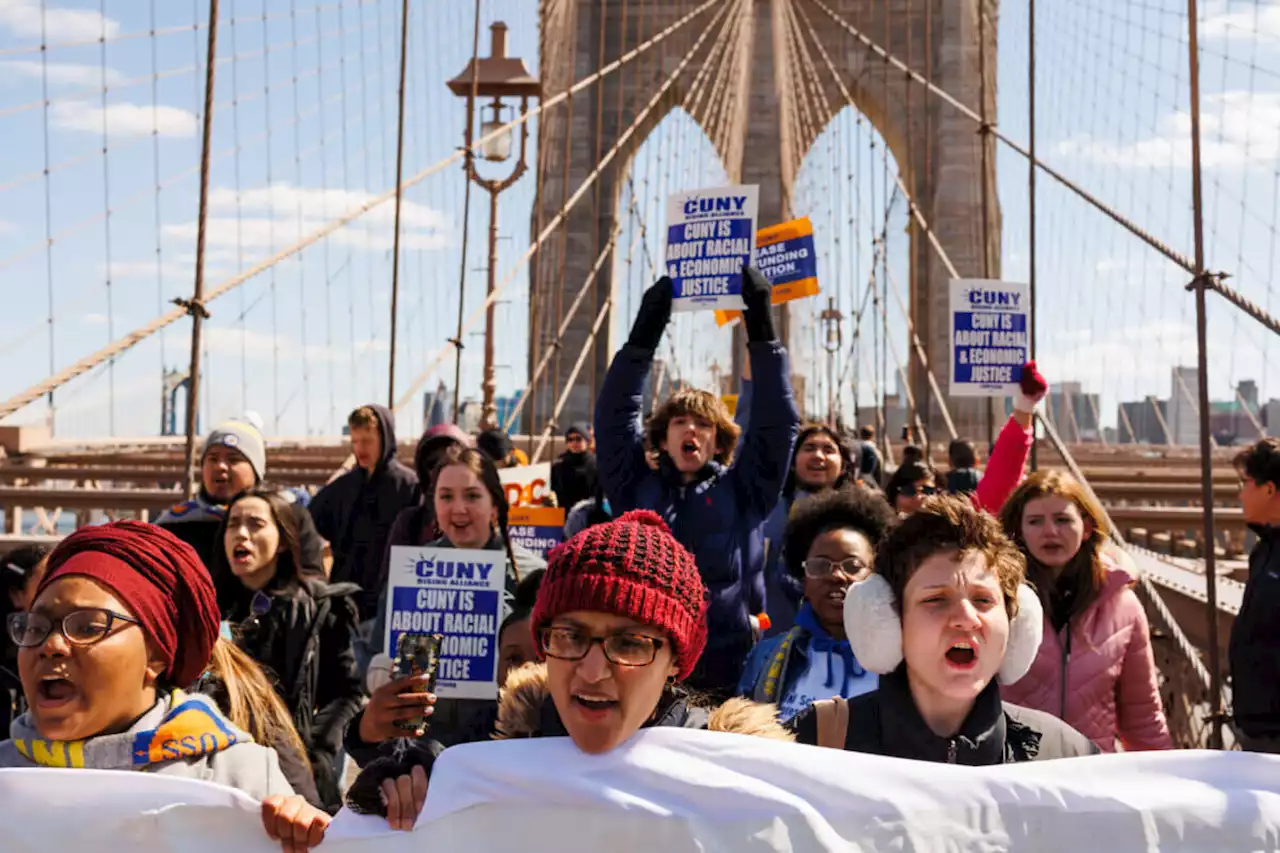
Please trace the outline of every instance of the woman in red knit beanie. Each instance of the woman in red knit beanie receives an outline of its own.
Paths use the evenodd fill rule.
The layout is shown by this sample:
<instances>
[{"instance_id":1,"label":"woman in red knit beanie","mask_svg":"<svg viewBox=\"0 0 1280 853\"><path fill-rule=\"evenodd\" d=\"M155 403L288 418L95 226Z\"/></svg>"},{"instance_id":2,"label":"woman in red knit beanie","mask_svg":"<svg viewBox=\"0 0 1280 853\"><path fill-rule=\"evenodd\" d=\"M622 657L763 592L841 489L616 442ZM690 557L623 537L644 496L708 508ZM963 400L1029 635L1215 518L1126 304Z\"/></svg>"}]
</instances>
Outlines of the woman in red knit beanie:
<instances>
[{"instance_id":1,"label":"woman in red knit beanie","mask_svg":"<svg viewBox=\"0 0 1280 853\"><path fill-rule=\"evenodd\" d=\"M219 611L211 578L192 547L160 527L130 520L81 529L64 539L50 555L29 610L11 615L6 628L18 651L19 671L29 710L10 725L10 739L0 742L0 768L35 767L140 771L221 783L263 801L264 827L273 839L289 838L287 849L301 849L322 839L329 818L297 798L280 770L276 753L233 725L207 696L183 692L205 672L219 631Z\"/></svg>"},{"instance_id":2,"label":"woman in red knit beanie","mask_svg":"<svg viewBox=\"0 0 1280 853\"><path fill-rule=\"evenodd\" d=\"M792 737L777 721L774 708L738 698L715 708L700 704L680 684L693 670L707 642L706 591L691 554L679 544L656 513L635 510L614 521L589 528L551 552L530 622L536 646L546 663L530 664L509 674L499 698L496 740L568 735L583 752L597 754L611 751L647 726L664 726L727 731L788 740ZM359 810L386 814L392 828L410 830L425 801L430 766L439 749L419 745L394 759L370 765L353 786L348 802Z\"/></svg>"}]
</instances>

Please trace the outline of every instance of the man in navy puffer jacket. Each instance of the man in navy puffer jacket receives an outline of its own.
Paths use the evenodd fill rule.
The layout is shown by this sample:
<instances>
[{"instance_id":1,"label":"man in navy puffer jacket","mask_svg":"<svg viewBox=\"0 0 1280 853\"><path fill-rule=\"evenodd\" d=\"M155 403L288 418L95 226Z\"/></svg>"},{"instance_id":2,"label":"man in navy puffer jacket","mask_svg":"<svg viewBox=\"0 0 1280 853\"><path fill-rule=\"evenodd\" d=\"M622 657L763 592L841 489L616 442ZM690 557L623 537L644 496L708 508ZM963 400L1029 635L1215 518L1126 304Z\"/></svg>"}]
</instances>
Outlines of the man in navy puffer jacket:
<instances>
[{"instance_id":1,"label":"man in navy puffer jacket","mask_svg":"<svg viewBox=\"0 0 1280 853\"><path fill-rule=\"evenodd\" d=\"M777 502L799 426L799 416L791 388L787 353L775 337L770 306L770 284L757 270L747 268L743 278L744 317L753 382L747 432L738 443L738 430L719 398L705 391L684 390L659 406L649 424L649 441L661 453L657 472L645 460L642 402L654 355L670 317L673 291L671 279L664 277L645 293L628 341L613 360L598 399L595 414L599 477L614 514L645 508L660 513L678 540L693 554L709 594L708 645L689 683L703 690L733 692L758 633L752 615L764 612L763 523Z\"/></svg>"}]
</instances>

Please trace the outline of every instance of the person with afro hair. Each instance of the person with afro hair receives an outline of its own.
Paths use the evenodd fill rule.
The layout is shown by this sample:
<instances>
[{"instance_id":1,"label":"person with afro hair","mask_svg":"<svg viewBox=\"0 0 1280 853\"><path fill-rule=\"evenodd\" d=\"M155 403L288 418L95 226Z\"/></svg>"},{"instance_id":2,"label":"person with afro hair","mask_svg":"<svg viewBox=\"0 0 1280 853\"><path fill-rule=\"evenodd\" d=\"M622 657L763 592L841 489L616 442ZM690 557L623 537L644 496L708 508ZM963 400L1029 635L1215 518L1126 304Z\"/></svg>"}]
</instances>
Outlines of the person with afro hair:
<instances>
[{"instance_id":1,"label":"person with afro hair","mask_svg":"<svg viewBox=\"0 0 1280 853\"><path fill-rule=\"evenodd\" d=\"M823 492L795 504L784 533L785 571L802 588L804 597L794 627L757 645L749 657L738 689L739 695L778 705L780 720L788 720L818 700L836 697L850 698L877 688L877 678L858 664L846 637L843 619L844 598L849 585L870 573L876 548L894 524L895 516L882 494L853 484Z\"/></svg>"}]
</instances>

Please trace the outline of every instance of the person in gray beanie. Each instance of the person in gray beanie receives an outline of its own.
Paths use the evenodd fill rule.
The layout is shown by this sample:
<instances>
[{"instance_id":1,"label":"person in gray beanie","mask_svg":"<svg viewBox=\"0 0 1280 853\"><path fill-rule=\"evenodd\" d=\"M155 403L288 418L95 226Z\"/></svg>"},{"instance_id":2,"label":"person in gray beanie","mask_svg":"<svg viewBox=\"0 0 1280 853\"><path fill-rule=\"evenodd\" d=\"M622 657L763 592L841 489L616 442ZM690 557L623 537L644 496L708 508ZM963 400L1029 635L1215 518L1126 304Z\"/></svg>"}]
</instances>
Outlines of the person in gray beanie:
<instances>
[{"instance_id":1,"label":"person in gray beanie","mask_svg":"<svg viewBox=\"0 0 1280 853\"><path fill-rule=\"evenodd\" d=\"M212 575L221 547L218 534L228 503L238 494L263 482L266 472L266 442L258 428L247 418L226 420L213 428L204 441L200 465L201 485L195 497L170 507L155 522L193 547ZM302 556L301 573L324 579L323 554L324 544L308 511L292 490L281 490L281 494L290 502L300 532Z\"/></svg>"}]
</instances>

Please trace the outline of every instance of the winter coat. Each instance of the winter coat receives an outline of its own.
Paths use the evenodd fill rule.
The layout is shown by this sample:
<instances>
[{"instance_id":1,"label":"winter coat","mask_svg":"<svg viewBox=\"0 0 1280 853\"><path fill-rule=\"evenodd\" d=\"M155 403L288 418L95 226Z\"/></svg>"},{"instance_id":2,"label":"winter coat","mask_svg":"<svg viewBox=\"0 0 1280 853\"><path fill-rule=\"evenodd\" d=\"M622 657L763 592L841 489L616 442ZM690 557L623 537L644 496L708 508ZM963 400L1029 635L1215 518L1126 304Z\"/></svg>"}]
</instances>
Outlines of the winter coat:
<instances>
[{"instance_id":1,"label":"winter coat","mask_svg":"<svg viewBox=\"0 0 1280 853\"><path fill-rule=\"evenodd\" d=\"M348 722L360 711L364 694L353 648L353 633L359 621L354 598L360 590L353 584L328 584L310 579L300 581L290 578L263 589L271 604L266 615L254 615L252 602L258 594L240 585L235 598L223 607L224 618L236 626L237 644L274 677L278 693L291 713L295 727L308 752L314 771L317 791L325 805L341 805L341 789L336 760Z\"/></svg>"},{"instance_id":2,"label":"winter coat","mask_svg":"<svg viewBox=\"0 0 1280 853\"><path fill-rule=\"evenodd\" d=\"M1074 757L1098 753L1097 747L1065 723L1049 714L1004 702L997 681L993 679L980 694L956 737L940 738L925 723L912 698L904 664L892 673L880 678L878 689L848 701L848 719L845 750L909 759L974 766L981 766ZM798 743L818 745L816 708L809 709L792 722Z\"/></svg>"},{"instance_id":3,"label":"winter coat","mask_svg":"<svg viewBox=\"0 0 1280 853\"><path fill-rule=\"evenodd\" d=\"M551 466L551 488L555 495L559 506L566 508L572 507L581 501L592 497L596 494L598 486L598 475L596 457L590 452L578 453L564 452Z\"/></svg>"},{"instance_id":4,"label":"winter coat","mask_svg":"<svg viewBox=\"0 0 1280 853\"><path fill-rule=\"evenodd\" d=\"M1022 679L1001 689L1007 701L1055 715L1096 743L1103 751L1114 752L1121 743L1127 751L1173 748L1159 692L1158 677L1151 646L1149 625L1141 602L1131 588L1135 578L1104 555L1107 580L1097 599L1063 631L1056 631L1047 611L1044 617L1043 639L1032 667Z\"/></svg>"},{"instance_id":5,"label":"winter coat","mask_svg":"<svg viewBox=\"0 0 1280 853\"><path fill-rule=\"evenodd\" d=\"M38 736L28 713L13 722L10 729L11 739L0 743L0 768L45 767L140 771L212 782L236 789L259 801L272 794L290 795L294 793L281 771L275 751L253 742L250 736L230 723L207 696L176 691L160 697L155 706L124 733L100 736L73 743L49 741ZM211 740L220 748L206 752L190 748L191 743L203 745Z\"/></svg>"},{"instance_id":6,"label":"winter coat","mask_svg":"<svg viewBox=\"0 0 1280 853\"><path fill-rule=\"evenodd\" d=\"M1232 680L1234 721L1244 734L1253 739L1280 739L1280 526L1251 526L1259 538L1250 555L1248 576L1239 613L1236 617L1229 641L1229 658Z\"/></svg>"},{"instance_id":7,"label":"winter coat","mask_svg":"<svg viewBox=\"0 0 1280 853\"><path fill-rule=\"evenodd\" d=\"M947 493L952 495L971 494L976 492L981 482L982 476L981 472L971 468L960 468L948 471L945 476L945 485Z\"/></svg>"},{"instance_id":8,"label":"winter coat","mask_svg":"<svg viewBox=\"0 0 1280 853\"><path fill-rule=\"evenodd\" d=\"M838 642L818 623L810 605L806 601L800 608L796 625L784 634L765 639L752 650L738 688L738 695L778 706L780 718L784 723L816 701L839 696L848 699L877 688L877 677L863 669L858 663L847 640ZM809 673L824 676L819 693L811 693L805 686L815 684Z\"/></svg>"},{"instance_id":9,"label":"winter coat","mask_svg":"<svg viewBox=\"0 0 1280 853\"><path fill-rule=\"evenodd\" d=\"M330 543L333 555L331 578L334 583L352 582L362 587L358 602L363 619L373 618L382 589L379 584L388 534L399 513L406 508L416 504L418 497L418 479L415 473L396 459L397 448L393 414L385 407L371 403L370 407L377 413L381 431L382 457L371 473L358 466L340 476L321 490L312 501L310 508L317 529Z\"/></svg>"},{"instance_id":10,"label":"winter coat","mask_svg":"<svg viewBox=\"0 0 1280 853\"><path fill-rule=\"evenodd\" d=\"M292 739L277 731L272 733L270 740L262 744L276 753L280 770L294 793L301 796L310 804L320 809L332 808L319 794L312 765L304 750L295 745ZM216 703L224 715L228 715L229 699L225 682L207 671L193 688L192 692L197 692L208 697Z\"/></svg>"},{"instance_id":11,"label":"winter coat","mask_svg":"<svg viewBox=\"0 0 1280 853\"><path fill-rule=\"evenodd\" d=\"M881 485L883 481L883 463L879 452L874 443L869 441L861 441L859 449L859 478Z\"/></svg>"},{"instance_id":12,"label":"winter coat","mask_svg":"<svg viewBox=\"0 0 1280 853\"><path fill-rule=\"evenodd\" d=\"M155 523L193 547L216 581L220 564L225 566L225 560L219 560L224 553L224 543L220 541L219 534L227 509L225 505L214 502L202 488L195 498L176 505L166 510ZM324 562L324 542L308 509L298 499L295 491L284 489L279 492L290 504L299 532L301 556L301 573L321 579L326 577Z\"/></svg>"},{"instance_id":13,"label":"winter coat","mask_svg":"<svg viewBox=\"0 0 1280 853\"><path fill-rule=\"evenodd\" d=\"M798 489L793 495L781 495L777 504L767 518L763 527L765 555L766 608L771 624L764 636L768 638L785 634L794 627L797 614L803 600L803 584L788 572L785 556L785 534L790 512L796 501L808 497L810 493Z\"/></svg>"},{"instance_id":14,"label":"winter coat","mask_svg":"<svg viewBox=\"0 0 1280 853\"><path fill-rule=\"evenodd\" d=\"M597 457L603 486L615 516L636 508L654 510L664 518L676 539L692 553L709 593L708 644L690 683L699 688L732 691L738 683L745 658L755 640L752 617L765 609L763 523L778 501L800 422L791 387L786 351L778 342L757 342L749 345L754 387L747 429L732 467L711 461L686 485L667 454L662 454L658 472L648 468L644 451L643 400L652 362L650 351L627 344L614 357L596 404Z\"/></svg>"},{"instance_id":15,"label":"winter coat","mask_svg":"<svg viewBox=\"0 0 1280 853\"><path fill-rule=\"evenodd\" d=\"M600 524L606 523L612 519L608 502L601 494L579 502L567 512L564 528L565 540L570 539L587 528Z\"/></svg>"},{"instance_id":16,"label":"winter coat","mask_svg":"<svg viewBox=\"0 0 1280 853\"><path fill-rule=\"evenodd\" d=\"M970 495L975 507L994 515L998 513L1020 482L1034 441L1033 431L1022 427L1012 416L1002 429L993 447L986 467L975 489Z\"/></svg>"},{"instance_id":17,"label":"winter coat","mask_svg":"<svg viewBox=\"0 0 1280 853\"><path fill-rule=\"evenodd\" d=\"M735 733L786 741L794 740L792 733L778 722L775 711L771 706L735 697L716 707L706 707L695 695L678 688L663 695L656 712L643 727L674 727ZM556 710L547 682L546 664L531 663L511 671L500 693L492 728L486 735L467 742L548 737L567 737L568 733ZM380 784L387 774L388 763L370 761L355 784L361 787ZM377 757L388 758L400 751L396 742L392 741L382 745ZM438 754L441 744L435 743L418 754ZM399 772L408 772L401 766Z\"/></svg>"}]
</instances>

